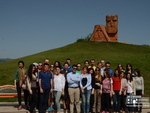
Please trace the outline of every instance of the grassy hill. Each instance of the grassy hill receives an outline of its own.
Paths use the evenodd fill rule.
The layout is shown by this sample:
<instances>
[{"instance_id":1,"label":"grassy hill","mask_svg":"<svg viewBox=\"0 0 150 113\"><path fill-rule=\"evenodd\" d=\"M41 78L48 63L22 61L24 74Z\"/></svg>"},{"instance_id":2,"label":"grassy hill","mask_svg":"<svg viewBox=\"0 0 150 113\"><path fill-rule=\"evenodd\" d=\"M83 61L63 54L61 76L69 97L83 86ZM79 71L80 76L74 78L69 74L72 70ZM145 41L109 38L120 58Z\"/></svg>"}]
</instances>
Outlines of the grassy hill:
<instances>
[{"instance_id":1,"label":"grassy hill","mask_svg":"<svg viewBox=\"0 0 150 113\"><path fill-rule=\"evenodd\" d=\"M121 63L125 67L127 63L131 63L132 64L134 69L137 68L141 70L141 73L144 78L145 82L145 92L147 96L150 96L150 81L149 83L150 77L150 46L126 44L122 43L114 42L95 42L83 41L79 40L79 41L69 45L59 48L46 51L36 54L17 59L9 61L2 63L0 63L0 85L9 84L13 84L13 78L15 71L18 68L17 63L19 60L23 60L25 62L25 66L27 69L29 65L34 62L44 62L42 61L46 58L50 58L50 63L55 63L53 62L57 60L60 61L62 65L66 59L69 58L72 60L72 64L81 63L82 65L85 60L95 59L96 63L102 59L111 63L111 68L114 70L117 66L118 63ZM15 50L14 53L15 55Z\"/></svg>"}]
</instances>

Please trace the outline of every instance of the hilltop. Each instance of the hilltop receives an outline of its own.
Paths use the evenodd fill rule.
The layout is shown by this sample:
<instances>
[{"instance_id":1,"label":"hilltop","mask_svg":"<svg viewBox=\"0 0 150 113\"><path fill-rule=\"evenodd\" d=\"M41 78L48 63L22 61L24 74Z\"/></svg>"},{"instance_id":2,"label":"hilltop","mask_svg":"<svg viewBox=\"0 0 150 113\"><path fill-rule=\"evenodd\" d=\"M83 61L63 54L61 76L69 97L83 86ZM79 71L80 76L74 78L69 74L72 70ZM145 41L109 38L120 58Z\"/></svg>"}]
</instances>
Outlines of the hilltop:
<instances>
[{"instance_id":1,"label":"hilltop","mask_svg":"<svg viewBox=\"0 0 150 113\"><path fill-rule=\"evenodd\" d=\"M50 58L50 63L54 63L54 61L60 61L62 65L68 57L72 60L72 64L81 63L82 65L85 60L95 59L96 63L102 59L111 63L111 68L114 70L117 66L117 64L122 63L125 69L125 67L127 63L131 63L132 64L134 69L137 68L141 70L141 73L144 78L145 82L145 92L147 96L150 96L150 81L149 83L150 75L150 63L149 65L150 59L150 46L140 45L135 45L122 43L116 42L98 42L84 41L80 40L76 42L63 47L46 51L28 56L17 59L11 60L6 62L0 63L0 81L1 79L0 85L9 84L13 84L13 78L15 71L18 67L17 64L19 60L23 60L25 62L25 66L27 69L29 65L34 62L44 62L42 61L46 58Z\"/></svg>"},{"instance_id":2,"label":"hilltop","mask_svg":"<svg viewBox=\"0 0 150 113\"><path fill-rule=\"evenodd\" d=\"M0 63L5 62L13 59L7 58L0 58Z\"/></svg>"}]
</instances>

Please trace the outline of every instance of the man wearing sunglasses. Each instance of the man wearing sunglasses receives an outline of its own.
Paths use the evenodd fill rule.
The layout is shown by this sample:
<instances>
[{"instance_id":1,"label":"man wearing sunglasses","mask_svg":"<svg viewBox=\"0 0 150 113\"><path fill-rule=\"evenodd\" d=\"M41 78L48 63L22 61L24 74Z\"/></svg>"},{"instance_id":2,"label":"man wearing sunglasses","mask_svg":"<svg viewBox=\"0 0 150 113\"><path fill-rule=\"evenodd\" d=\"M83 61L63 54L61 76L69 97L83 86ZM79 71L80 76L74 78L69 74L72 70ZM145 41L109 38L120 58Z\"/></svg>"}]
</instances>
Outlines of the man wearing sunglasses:
<instances>
[{"instance_id":1,"label":"man wearing sunglasses","mask_svg":"<svg viewBox=\"0 0 150 113\"><path fill-rule=\"evenodd\" d=\"M68 89L70 100L70 113L74 113L74 104L75 104L77 112L78 113L80 113L80 90L79 86L81 77L81 74L77 73L76 74L77 65L73 65L72 68L73 69L72 72L68 73L67 76L68 86L69 88Z\"/></svg>"}]
</instances>

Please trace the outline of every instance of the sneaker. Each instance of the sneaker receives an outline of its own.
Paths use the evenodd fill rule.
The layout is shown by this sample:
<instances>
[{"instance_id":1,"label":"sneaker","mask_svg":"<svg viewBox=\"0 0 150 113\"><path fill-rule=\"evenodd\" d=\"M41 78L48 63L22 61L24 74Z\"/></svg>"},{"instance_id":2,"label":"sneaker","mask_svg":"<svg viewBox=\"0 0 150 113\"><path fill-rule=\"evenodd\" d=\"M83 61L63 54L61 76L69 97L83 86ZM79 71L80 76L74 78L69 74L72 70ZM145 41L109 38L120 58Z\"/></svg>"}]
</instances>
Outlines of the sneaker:
<instances>
[{"instance_id":1,"label":"sneaker","mask_svg":"<svg viewBox=\"0 0 150 113\"><path fill-rule=\"evenodd\" d=\"M46 110L51 111L51 107L47 107L49 108Z\"/></svg>"},{"instance_id":2,"label":"sneaker","mask_svg":"<svg viewBox=\"0 0 150 113\"><path fill-rule=\"evenodd\" d=\"M51 110L54 111L53 107L51 107Z\"/></svg>"},{"instance_id":3,"label":"sneaker","mask_svg":"<svg viewBox=\"0 0 150 113\"><path fill-rule=\"evenodd\" d=\"M48 111L53 111L54 109L52 107L48 107Z\"/></svg>"},{"instance_id":4,"label":"sneaker","mask_svg":"<svg viewBox=\"0 0 150 113\"><path fill-rule=\"evenodd\" d=\"M22 108L21 104L18 108L18 110L21 110Z\"/></svg>"}]
</instances>

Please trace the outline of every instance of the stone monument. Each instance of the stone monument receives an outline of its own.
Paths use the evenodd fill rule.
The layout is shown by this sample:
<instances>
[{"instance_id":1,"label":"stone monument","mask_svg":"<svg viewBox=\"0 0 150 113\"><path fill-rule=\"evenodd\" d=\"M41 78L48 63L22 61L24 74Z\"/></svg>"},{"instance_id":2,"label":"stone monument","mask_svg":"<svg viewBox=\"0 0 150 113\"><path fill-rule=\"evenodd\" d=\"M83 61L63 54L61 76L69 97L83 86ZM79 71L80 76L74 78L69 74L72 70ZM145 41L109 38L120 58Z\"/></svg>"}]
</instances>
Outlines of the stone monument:
<instances>
[{"instance_id":1,"label":"stone monument","mask_svg":"<svg viewBox=\"0 0 150 113\"><path fill-rule=\"evenodd\" d=\"M95 25L93 32L91 36L90 41L117 41L118 39L118 16L116 15L107 15L106 18L106 27L103 25Z\"/></svg>"}]
</instances>

